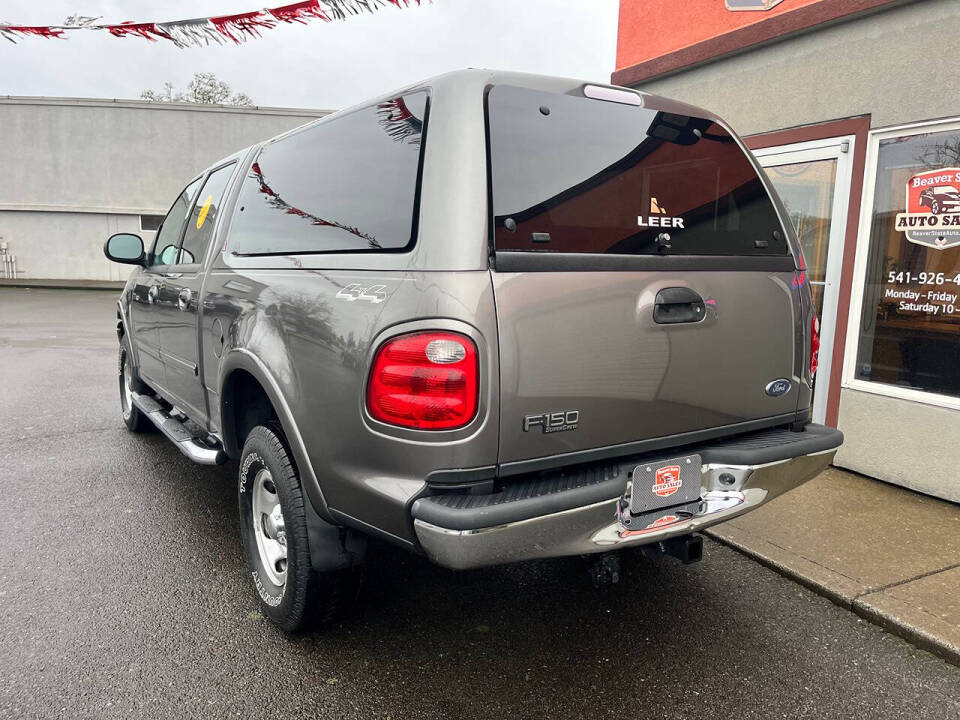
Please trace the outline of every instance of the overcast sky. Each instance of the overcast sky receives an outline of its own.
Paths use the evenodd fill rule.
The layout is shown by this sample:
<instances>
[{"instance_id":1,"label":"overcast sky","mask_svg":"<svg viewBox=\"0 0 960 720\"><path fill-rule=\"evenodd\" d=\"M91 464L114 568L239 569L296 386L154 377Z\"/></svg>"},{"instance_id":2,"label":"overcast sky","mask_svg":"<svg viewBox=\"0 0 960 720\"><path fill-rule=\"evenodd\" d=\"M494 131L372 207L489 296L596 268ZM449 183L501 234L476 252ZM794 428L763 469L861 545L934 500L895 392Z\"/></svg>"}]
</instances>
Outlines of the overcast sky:
<instances>
[{"instance_id":1,"label":"overcast sky","mask_svg":"<svg viewBox=\"0 0 960 720\"><path fill-rule=\"evenodd\" d=\"M452 69L478 67L536 72L609 82L615 59L618 0L438 0L402 11L389 6L372 15L356 16L342 22L279 26L244 44L179 50L169 41L150 42L136 37L115 38L105 32L75 31L66 40L26 38L14 45L0 38L0 94L119 98L137 98L143 89L159 89L166 80L184 89L195 71L212 72L262 105L336 109L417 80ZM0 0L0 20L14 25L61 24L68 14L101 15L104 22L175 20L258 9L257 0L132 1L112 0ZM274 7L293 0L267 1Z\"/></svg>"}]
</instances>

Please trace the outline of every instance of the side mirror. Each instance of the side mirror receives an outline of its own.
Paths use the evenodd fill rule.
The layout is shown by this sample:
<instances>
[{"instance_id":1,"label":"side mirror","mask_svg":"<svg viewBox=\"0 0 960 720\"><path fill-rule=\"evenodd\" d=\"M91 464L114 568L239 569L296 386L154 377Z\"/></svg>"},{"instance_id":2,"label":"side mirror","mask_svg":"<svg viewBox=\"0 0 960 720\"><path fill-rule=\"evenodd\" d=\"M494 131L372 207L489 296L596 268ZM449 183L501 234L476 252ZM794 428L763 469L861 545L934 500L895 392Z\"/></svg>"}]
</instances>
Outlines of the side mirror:
<instances>
[{"instance_id":1,"label":"side mirror","mask_svg":"<svg viewBox=\"0 0 960 720\"><path fill-rule=\"evenodd\" d=\"M158 264L163 265L171 265L176 263L178 252L177 246L171 244L164 247L162 251L156 256Z\"/></svg>"},{"instance_id":2,"label":"side mirror","mask_svg":"<svg viewBox=\"0 0 960 720\"><path fill-rule=\"evenodd\" d=\"M139 265L145 265L144 245L142 239L137 235L129 233L118 233L109 237L104 246L104 254L109 260L119 263Z\"/></svg>"}]
</instances>

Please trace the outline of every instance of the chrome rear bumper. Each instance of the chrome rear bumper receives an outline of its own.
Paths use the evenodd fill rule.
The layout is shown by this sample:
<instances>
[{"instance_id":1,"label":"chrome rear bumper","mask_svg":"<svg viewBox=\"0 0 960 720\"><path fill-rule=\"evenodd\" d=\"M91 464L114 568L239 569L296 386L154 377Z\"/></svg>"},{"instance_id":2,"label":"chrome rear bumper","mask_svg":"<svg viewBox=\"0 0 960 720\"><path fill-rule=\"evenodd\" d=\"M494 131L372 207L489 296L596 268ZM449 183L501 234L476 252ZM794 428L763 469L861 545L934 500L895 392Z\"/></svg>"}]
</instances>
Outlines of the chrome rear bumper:
<instances>
[{"instance_id":1,"label":"chrome rear bumper","mask_svg":"<svg viewBox=\"0 0 960 720\"><path fill-rule=\"evenodd\" d=\"M692 513L681 515L666 507L660 517L642 527L625 524L623 495L587 505L504 524L468 530L444 528L420 519L413 520L419 542L429 558L440 565L455 569L466 569L533 559L596 553L652 543L695 532L745 513L811 479L831 464L837 448L757 465L705 464L701 469L702 486L701 501L693 506ZM726 475L727 484L720 484L720 474Z\"/></svg>"}]
</instances>

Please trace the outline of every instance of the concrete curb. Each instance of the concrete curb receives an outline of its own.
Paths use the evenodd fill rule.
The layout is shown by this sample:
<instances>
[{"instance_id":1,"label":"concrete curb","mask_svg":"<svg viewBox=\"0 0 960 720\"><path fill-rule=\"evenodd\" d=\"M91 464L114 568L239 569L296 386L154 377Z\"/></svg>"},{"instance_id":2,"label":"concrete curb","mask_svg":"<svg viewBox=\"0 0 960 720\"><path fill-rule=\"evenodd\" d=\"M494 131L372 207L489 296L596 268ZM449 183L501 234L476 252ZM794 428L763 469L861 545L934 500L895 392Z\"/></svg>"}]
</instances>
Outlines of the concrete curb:
<instances>
[{"instance_id":1,"label":"concrete curb","mask_svg":"<svg viewBox=\"0 0 960 720\"><path fill-rule=\"evenodd\" d=\"M936 636L870 604L866 600L874 591L852 598L841 591L759 552L745 544L719 534L711 530L707 530L703 533L713 540L733 549L840 606L855 613L862 618L905 640L917 647L931 653L956 666L960 666L960 648L941 637Z\"/></svg>"},{"instance_id":2,"label":"concrete curb","mask_svg":"<svg viewBox=\"0 0 960 720\"><path fill-rule=\"evenodd\" d=\"M0 287L39 288L78 289L109 290L120 290L125 286L126 281L77 280L61 279L44 279L26 280L0 279Z\"/></svg>"}]
</instances>

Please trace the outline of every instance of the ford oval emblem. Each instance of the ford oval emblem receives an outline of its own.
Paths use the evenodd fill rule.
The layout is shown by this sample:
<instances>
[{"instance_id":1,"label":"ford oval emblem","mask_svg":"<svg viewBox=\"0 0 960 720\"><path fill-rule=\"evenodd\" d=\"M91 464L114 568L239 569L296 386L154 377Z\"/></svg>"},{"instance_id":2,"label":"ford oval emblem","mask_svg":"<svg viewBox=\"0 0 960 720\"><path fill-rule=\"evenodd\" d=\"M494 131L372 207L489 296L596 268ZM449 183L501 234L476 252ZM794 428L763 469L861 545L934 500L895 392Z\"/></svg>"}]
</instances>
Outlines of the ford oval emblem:
<instances>
[{"instance_id":1,"label":"ford oval emblem","mask_svg":"<svg viewBox=\"0 0 960 720\"><path fill-rule=\"evenodd\" d=\"M789 392L792 387L792 384L790 380L783 378L773 380L766 385L765 390L766 394L772 397L779 397Z\"/></svg>"}]
</instances>

